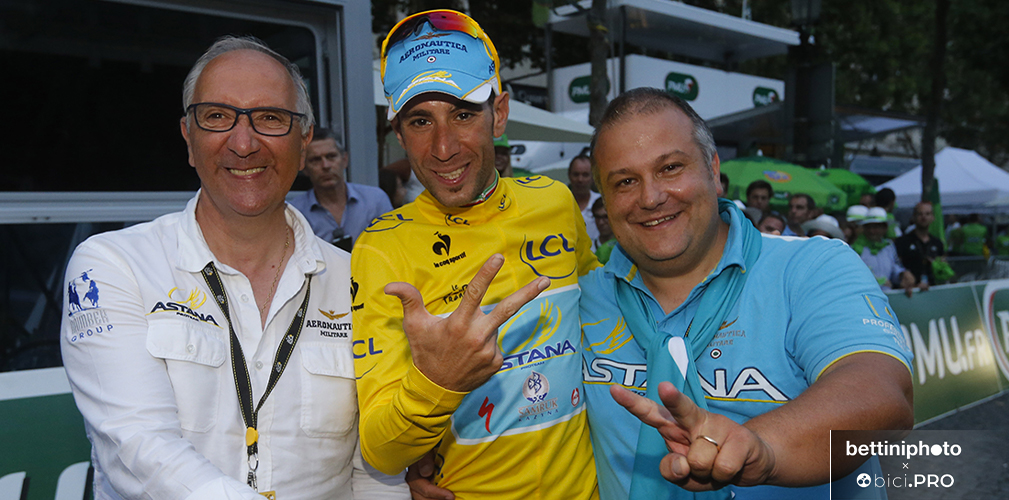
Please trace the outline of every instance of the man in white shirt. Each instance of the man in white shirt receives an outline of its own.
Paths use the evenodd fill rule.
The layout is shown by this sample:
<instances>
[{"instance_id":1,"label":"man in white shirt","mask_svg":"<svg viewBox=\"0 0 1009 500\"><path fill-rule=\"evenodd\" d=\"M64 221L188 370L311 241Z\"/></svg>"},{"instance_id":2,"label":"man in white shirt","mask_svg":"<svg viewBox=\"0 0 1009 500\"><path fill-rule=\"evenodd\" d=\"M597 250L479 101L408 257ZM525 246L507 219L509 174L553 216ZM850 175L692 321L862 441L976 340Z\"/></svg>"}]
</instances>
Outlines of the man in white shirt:
<instances>
[{"instance_id":1,"label":"man in white shirt","mask_svg":"<svg viewBox=\"0 0 1009 500\"><path fill-rule=\"evenodd\" d=\"M68 377L92 444L95 498L262 499L260 495L288 499L408 498L401 480L365 471L359 454L350 306L352 293L348 255L315 237L303 216L283 201L304 161L314 119L298 68L254 38L224 37L197 61L186 80L181 130L202 188L182 212L167 215L149 223L92 237L78 247L68 266L61 344Z\"/></svg>"},{"instance_id":2,"label":"man in white shirt","mask_svg":"<svg viewBox=\"0 0 1009 500\"><path fill-rule=\"evenodd\" d=\"M587 232L591 240L595 241L599 236L592 210L592 206L601 195L591 189L592 184L591 165L589 157L584 155L578 155L572 159L568 167L569 187L577 202L585 222Z\"/></svg>"}]
</instances>

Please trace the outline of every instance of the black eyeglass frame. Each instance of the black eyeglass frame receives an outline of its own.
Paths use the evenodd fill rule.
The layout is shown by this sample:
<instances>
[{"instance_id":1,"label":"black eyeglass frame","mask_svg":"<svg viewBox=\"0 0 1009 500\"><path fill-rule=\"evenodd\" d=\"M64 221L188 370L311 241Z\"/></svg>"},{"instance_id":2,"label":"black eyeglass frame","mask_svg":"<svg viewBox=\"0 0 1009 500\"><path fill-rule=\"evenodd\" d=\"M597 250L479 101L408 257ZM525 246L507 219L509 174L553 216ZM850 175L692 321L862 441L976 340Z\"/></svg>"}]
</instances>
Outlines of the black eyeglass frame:
<instances>
[{"instance_id":1,"label":"black eyeglass frame","mask_svg":"<svg viewBox=\"0 0 1009 500\"><path fill-rule=\"evenodd\" d=\"M250 125L255 132L261 135L273 137L280 137L288 135L293 128L293 124L296 117L302 126L304 126L307 115L282 108L271 107L241 108L222 103L210 102L202 102L189 105L186 109L186 115L193 114L193 118L200 129L210 132L227 132L235 128L242 114L248 117ZM202 125L196 113L192 113L194 109L202 105L210 105L222 107L232 110L236 113L234 121L231 126L226 129L220 130L216 130L207 128ZM279 134L264 132L256 128L252 113L259 111L267 111L287 113L291 115L291 119L289 123L288 128L285 132Z\"/></svg>"}]
</instances>

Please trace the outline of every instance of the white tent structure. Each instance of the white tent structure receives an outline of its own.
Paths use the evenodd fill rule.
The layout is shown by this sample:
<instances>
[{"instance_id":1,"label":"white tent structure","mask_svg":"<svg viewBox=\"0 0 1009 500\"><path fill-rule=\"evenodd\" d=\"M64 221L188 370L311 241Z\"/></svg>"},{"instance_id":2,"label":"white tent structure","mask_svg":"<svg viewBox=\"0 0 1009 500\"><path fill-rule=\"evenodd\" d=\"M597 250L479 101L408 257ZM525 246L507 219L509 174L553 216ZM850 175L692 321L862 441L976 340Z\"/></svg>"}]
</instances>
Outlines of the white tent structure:
<instances>
[{"instance_id":1,"label":"white tent structure","mask_svg":"<svg viewBox=\"0 0 1009 500\"><path fill-rule=\"evenodd\" d=\"M515 100L510 101L509 117L506 132L510 140L529 140L555 142L589 142L594 129L590 125L578 122ZM374 102L376 106L388 106L383 89L377 60L374 64L373 79L374 87Z\"/></svg>"},{"instance_id":2,"label":"white tent structure","mask_svg":"<svg viewBox=\"0 0 1009 500\"><path fill-rule=\"evenodd\" d=\"M940 196L944 213L986 213L1005 212L1006 208L999 208L990 203L1001 198L1009 198L1009 173L996 166L974 151L950 147L946 147L935 156L935 176L939 181ZM878 189L891 188L896 195L896 202L899 207L906 208L913 207L921 198L921 165L877 187Z\"/></svg>"}]
</instances>

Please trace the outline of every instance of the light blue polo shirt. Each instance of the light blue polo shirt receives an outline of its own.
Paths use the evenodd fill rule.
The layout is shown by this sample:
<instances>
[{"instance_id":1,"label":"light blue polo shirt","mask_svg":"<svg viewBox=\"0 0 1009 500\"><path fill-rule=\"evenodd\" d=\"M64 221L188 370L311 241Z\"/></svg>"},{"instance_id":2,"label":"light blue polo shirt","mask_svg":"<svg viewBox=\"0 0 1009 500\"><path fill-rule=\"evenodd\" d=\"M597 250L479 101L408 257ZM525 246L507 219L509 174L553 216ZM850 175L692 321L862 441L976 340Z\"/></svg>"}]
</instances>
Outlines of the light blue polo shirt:
<instances>
[{"instance_id":1,"label":"light blue polo shirt","mask_svg":"<svg viewBox=\"0 0 1009 500\"><path fill-rule=\"evenodd\" d=\"M291 200L290 204L300 211L308 221L315 234L328 242L332 242L334 230L341 228L343 234L349 235L355 241L372 220L393 209L388 196L384 191L376 187L347 182L347 203L343 213L341 221L337 221L327 209L319 204L313 189L310 189L302 195Z\"/></svg>"},{"instance_id":2,"label":"light blue polo shirt","mask_svg":"<svg viewBox=\"0 0 1009 500\"><path fill-rule=\"evenodd\" d=\"M816 381L821 372L836 360L855 352L877 352L891 355L911 369L912 352L893 312L871 273L848 246L839 240L762 235L762 247L757 262L748 270L742 294L722 326L696 362L709 409L740 423L788 403ZM732 218L724 253L714 272L692 290L685 302L667 316L647 288L627 255L618 244L605 267L590 272L579 281L582 291L580 310L583 333L583 379L602 500L622 500L628 498L640 421L612 400L608 386L618 383L643 395L647 376L645 354L630 334L616 304L614 279L624 279L647 295L661 331L684 332L696 312L700 298L710 280L731 264L743 265L740 220ZM746 488L730 486L737 499L828 499L828 484L811 488L787 488L764 486ZM858 488L855 478L862 472L881 475L878 460L873 458L849 476L833 482L834 498L886 498L883 488Z\"/></svg>"}]
</instances>

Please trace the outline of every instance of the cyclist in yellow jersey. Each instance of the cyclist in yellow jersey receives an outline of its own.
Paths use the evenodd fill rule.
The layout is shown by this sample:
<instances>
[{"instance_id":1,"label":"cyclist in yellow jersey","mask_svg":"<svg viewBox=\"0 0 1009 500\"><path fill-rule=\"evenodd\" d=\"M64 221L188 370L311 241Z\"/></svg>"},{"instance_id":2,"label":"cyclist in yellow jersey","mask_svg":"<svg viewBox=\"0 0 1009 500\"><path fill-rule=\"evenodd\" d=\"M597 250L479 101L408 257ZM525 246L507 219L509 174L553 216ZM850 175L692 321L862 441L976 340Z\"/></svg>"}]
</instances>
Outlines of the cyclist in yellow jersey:
<instances>
[{"instance_id":1,"label":"cyclist in yellow jersey","mask_svg":"<svg viewBox=\"0 0 1009 500\"><path fill-rule=\"evenodd\" d=\"M472 19L453 11L430 11L411 16L392 29L382 48L382 72L392 125L409 158L414 173L427 189L416 201L375 220L357 241L352 259L355 362L361 418L361 444L364 457L382 472L398 472L434 449L437 454L432 482L461 498L597 499L596 477L581 388L581 372L578 277L597 267L581 215L568 188L547 178L500 179L494 167L493 137L503 134L508 112L508 94L501 92L494 46ZM488 323L475 309L477 304L502 325L483 338L472 333ZM543 292L518 310L517 294L528 300L533 285Z\"/></svg>"}]
</instances>

